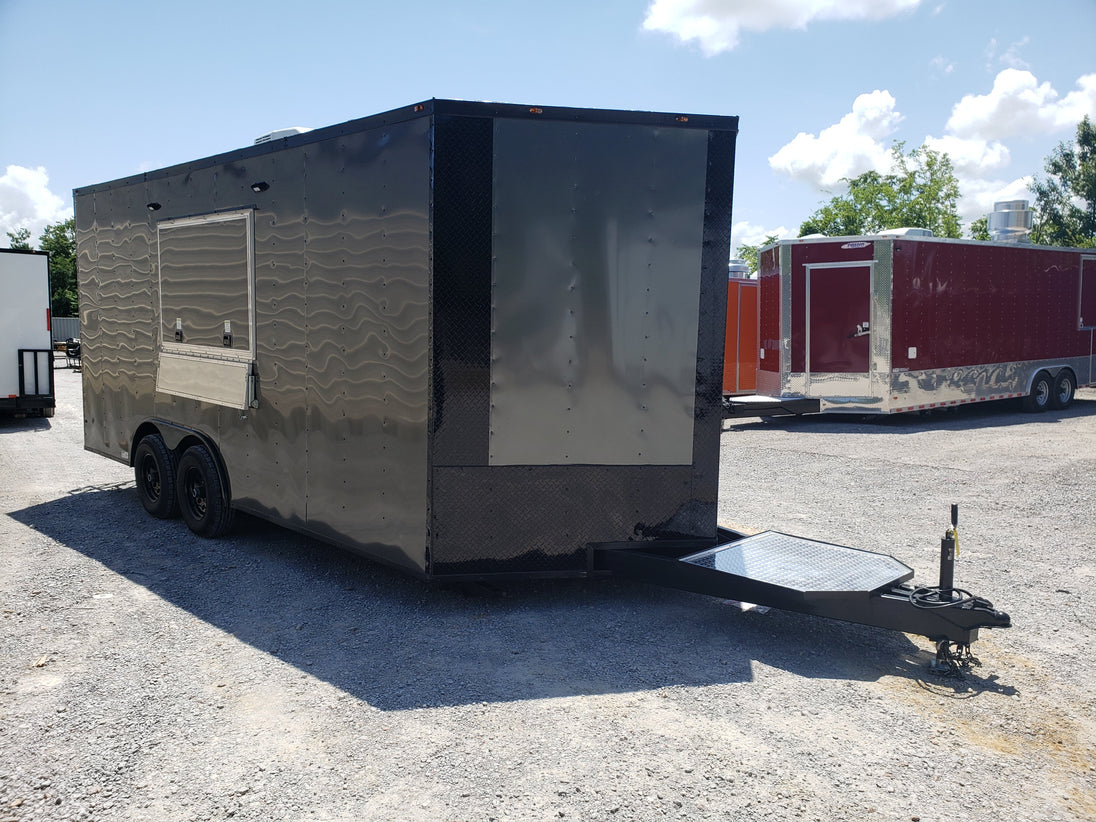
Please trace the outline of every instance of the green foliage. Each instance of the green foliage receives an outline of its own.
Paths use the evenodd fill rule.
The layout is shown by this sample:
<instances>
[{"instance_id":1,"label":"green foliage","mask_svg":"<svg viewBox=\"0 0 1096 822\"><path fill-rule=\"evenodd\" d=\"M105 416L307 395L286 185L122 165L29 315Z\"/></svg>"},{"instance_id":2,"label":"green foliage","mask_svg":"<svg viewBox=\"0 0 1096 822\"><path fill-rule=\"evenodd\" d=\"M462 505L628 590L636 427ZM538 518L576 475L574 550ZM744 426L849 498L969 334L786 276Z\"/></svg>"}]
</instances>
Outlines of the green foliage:
<instances>
[{"instance_id":1,"label":"green foliage","mask_svg":"<svg viewBox=\"0 0 1096 822\"><path fill-rule=\"evenodd\" d=\"M738 258L743 260L747 264L749 271L751 277L757 277L759 269L759 255L760 249L776 242L779 238L776 234L766 236L762 242L756 245L742 244L737 247L736 254Z\"/></svg>"},{"instance_id":2,"label":"green foliage","mask_svg":"<svg viewBox=\"0 0 1096 822\"><path fill-rule=\"evenodd\" d=\"M9 239L9 247L14 250L32 250L29 242L30 234L30 229L23 227L6 233Z\"/></svg>"},{"instance_id":3,"label":"green foliage","mask_svg":"<svg viewBox=\"0 0 1096 822\"><path fill-rule=\"evenodd\" d=\"M39 248L49 254L49 268L52 293L51 298L51 310L55 317L77 316L78 310L74 218L47 226L43 232Z\"/></svg>"},{"instance_id":4,"label":"green foliage","mask_svg":"<svg viewBox=\"0 0 1096 822\"><path fill-rule=\"evenodd\" d=\"M972 221L970 228L970 238L976 240L991 240L991 236L988 229L988 217L984 216Z\"/></svg>"},{"instance_id":5,"label":"green foliage","mask_svg":"<svg viewBox=\"0 0 1096 822\"><path fill-rule=\"evenodd\" d=\"M1086 114L1078 126L1075 141L1071 143L1062 142L1045 161L1044 168L1048 178L1044 180L1036 179L1032 186L1036 196L1036 218L1032 234L1033 243L1072 247L1096 247L1096 128Z\"/></svg>"},{"instance_id":6,"label":"green foliage","mask_svg":"<svg viewBox=\"0 0 1096 822\"><path fill-rule=\"evenodd\" d=\"M842 181L849 187L847 193L835 196L816 211L800 226L799 235L820 234L835 236L870 234L902 227L917 227L931 229L936 237L959 238L961 233L957 207L959 188L950 158L923 145L907 154L901 141L892 146L893 170L887 174L871 171Z\"/></svg>"}]
</instances>

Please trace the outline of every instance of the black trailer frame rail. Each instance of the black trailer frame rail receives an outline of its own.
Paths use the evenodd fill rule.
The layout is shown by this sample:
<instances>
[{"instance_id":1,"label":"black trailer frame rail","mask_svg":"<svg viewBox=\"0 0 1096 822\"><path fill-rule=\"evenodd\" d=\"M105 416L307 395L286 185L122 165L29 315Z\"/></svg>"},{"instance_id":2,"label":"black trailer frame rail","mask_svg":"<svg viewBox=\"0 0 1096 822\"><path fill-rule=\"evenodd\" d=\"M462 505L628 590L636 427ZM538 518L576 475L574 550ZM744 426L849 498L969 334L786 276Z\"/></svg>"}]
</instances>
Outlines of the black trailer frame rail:
<instances>
[{"instance_id":1,"label":"black trailer frame rail","mask_svg":"<svg viewBox=\"0 0 1096 822\"><path fill-rule=\"evenodd\" d=\"M681 590L925 636L938 644L951 642L966 647L977 638L979 628L1010 627L1009 615L996 610L987 601L971 597L955 598L950 590L933 597L936 590L909 584L914 571L890 556L771 532L749 535L720 528L715 543L692 540L588 544L589 569Z\"/></svg>"},{"instance_id":2,"label":"black trailer frame rail","mask_svg":"<svg viewBox=\"0 0 1096 822\"><path fill-rule=\"evenodd\" d=\"M819 413L821 409L821 401L815 398L772 397L761 395L723 397L723 419L730 419L781 416L796 416Z\"/></svg>"}]
</instances>

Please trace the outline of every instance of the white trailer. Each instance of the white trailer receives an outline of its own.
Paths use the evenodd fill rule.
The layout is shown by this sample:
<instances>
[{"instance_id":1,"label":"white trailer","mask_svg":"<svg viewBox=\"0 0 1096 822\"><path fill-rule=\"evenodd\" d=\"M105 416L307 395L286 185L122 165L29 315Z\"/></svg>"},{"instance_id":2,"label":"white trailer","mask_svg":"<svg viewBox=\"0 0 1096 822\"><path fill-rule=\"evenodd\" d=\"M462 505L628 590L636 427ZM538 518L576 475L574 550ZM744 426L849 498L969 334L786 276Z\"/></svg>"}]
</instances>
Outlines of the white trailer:
<instances>
[{"instance_id":1,"label":"white trailer","mask_svg":"<svg viewBox=\"0 0 1096 822\"><path fill-rule=\"evenodd\" d=\"M55 408L52 343L50 324L50 297L48 255L42 252L0 249L0 412L19 415L36 414L52 418Z\"/></svg>"}]
</instances>

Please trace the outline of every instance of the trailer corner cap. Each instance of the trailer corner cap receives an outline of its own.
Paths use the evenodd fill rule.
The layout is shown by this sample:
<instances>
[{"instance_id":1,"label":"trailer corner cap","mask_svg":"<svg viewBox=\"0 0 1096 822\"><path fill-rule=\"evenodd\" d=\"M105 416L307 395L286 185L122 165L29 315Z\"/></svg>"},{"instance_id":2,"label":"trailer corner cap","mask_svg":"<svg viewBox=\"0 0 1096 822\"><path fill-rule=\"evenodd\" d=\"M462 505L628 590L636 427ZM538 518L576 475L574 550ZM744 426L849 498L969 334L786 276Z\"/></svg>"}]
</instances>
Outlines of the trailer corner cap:
<instances>
[{"instance_id":1,"label":"trailer corner cap","mask_svg":"<svg viewBox=\"0 0 1096 822\"><path fill-rule=\"evenodd\" d=\"M912 579L913 570L891 556L793 536L773 531L766 531L761 533L685 557L681 561L797 592L805 598L840 596L853 592L869 593Z\"/></svg>"}]
</instances>

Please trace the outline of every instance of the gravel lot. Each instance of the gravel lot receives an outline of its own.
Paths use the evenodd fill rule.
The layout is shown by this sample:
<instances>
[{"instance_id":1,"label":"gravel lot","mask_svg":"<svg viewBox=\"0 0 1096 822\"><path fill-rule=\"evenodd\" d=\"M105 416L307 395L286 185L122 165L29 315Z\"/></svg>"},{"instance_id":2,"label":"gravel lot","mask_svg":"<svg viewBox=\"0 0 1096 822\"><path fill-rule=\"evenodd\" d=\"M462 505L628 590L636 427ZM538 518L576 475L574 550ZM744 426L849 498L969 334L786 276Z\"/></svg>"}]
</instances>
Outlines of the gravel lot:
<instances>
[{"instance_id":1,"label":"gravel lot","mask_svg":"<svg viewBox=\"0 0 1096 822\"><path fill-rule=\"evenodd\" d=\"M984 632L974 648L984 664L963 681L937 678L926 671L934 648L922 638L781 612L742 611L728 602L615 580L534 582L460 590L427 585L243 515L229 538L214 543L193 537L182 523L148 519L135 497L130 469L83 451L79 374L57 372L58 414L52 419L0 419L0 820L624 820L679 819L1096 820L1096 391L1082 391L1069 411L1026 416L1007 405L970 407L939 416L860 419L823 417L734 424L722 436L721 519L750 532L769 528L895 554L931 584L951 502L960 503L961 548L956 581L1012 614L1013 629Z\"/></svg>"}]
</instances>

